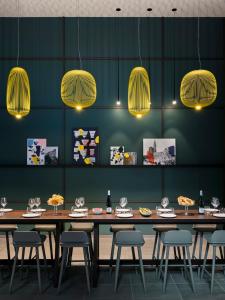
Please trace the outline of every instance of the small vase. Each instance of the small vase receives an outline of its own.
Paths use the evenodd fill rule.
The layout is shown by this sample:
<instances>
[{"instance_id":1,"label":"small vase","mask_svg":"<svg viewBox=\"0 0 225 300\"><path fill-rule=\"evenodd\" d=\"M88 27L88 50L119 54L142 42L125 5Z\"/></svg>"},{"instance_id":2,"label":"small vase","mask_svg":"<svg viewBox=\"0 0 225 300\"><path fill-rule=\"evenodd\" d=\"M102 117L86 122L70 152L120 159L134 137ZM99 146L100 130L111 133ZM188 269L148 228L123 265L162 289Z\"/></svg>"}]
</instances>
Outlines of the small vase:
<instances>
[{"instance_id":1,"label":"small vase","mask_svg":"<svg viewBox=\"0 0 225 300\"><path fill-rule=\"evenodd\" d=\"M54 205L56 206L53 206L54 210L54 215L57 215L58 213L58 206Z\"/></svg>"}]
</instances>

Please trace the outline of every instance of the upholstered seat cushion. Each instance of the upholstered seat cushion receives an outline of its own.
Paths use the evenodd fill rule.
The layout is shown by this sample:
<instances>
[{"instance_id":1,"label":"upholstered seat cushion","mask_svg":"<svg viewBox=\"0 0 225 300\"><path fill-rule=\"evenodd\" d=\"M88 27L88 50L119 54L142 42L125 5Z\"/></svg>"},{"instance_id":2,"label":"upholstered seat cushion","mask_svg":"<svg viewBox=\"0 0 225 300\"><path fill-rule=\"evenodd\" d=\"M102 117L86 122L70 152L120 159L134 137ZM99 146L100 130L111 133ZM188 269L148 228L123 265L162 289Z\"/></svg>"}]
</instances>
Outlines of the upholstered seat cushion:
<instances>
[{"instance_id":1,"label":"upholstered seat cushion","mask_svg":"<svg viewBox=\"0 0 225 300\"><path fill-rule=\"evenodd\" d=\"M204 234L204 237L209 244L221 246L225 247L225 230L218 230L214 231L214 233L208 233Z\"/></svg>"},{"instance_id":2,"label":"upholstered seat cushion","mask_svg":"<svg viewBox=\"0 0 225 300\"><path fill-rule=\"evenodd\" d=\"M14 231L18 229L18 226L15 224L0 224L0 232Z\"/></svg>"},{"instance_id":3,"label":"upholstered seat cushion","mask_svg":"<svg viewBox=\"0 0 225 300\"><path fill-rule=\"evenodd\" d=\"M52 224L35 224L34 226L34 230L39 231L47 232L51 232L56 230L56 225Z\"/></svg>"},{"instance_id":4,"label":"upholstered seat cushion","mask_svg":"<svg viewBox=\"0 0 225 300\"><path fill-rule=\"evenodd\" d=\"M217 229L217 225L215 224L194 224L192 228L193 228L193 230L200 232L213 232Z\"/></svg>"},{"instance_id":5,"label":"upholstered seat cushion","mask_svg":"<svg viewBox=\"0 0 225 300\"><path fill-rule=\"evenodd\" d=\"M140 246L144 245L145 242L143 236L142 232L134 230L129 231L125 230L124 230L116 233L116 237L115 244L118 246Z\"/></svg>"},{"instance_id":6,"label":"upholstered seat cushion","mask_svg":"<svg viewBox=\"0 0 225 300\"><path fill-rule=\"evenodd\" d=\"M117 224L115 225L111 225L110 230L111 232L115 232L129 230L135 230L135 226L131 224L130 225L128 224L122 225L124 224Z\"/></svg>"},{"instance_id":7,"label":"upholstered seat cushion","mask_svg":"<svg viewBox=\"0 0 225 300\"><path fill-rule=\"evenodd\" d=\"M178 229L177 225L175 224L161 224L157 225L153 225L153 230L159 232L166 232L171 230L175 230Z\"/></svg>"},{"instance_id":8,"label":"upholstered seat cushion","mask_svg":"<svg viewBox=\"0 0 225 300\"><path fill-rule=\"evenodd\" d=\"M92 232L94 228L94 224L92 223L84 223L78 222L74 222L70 224L70 231L79 231Z\"/></svg>"}]
</instances>

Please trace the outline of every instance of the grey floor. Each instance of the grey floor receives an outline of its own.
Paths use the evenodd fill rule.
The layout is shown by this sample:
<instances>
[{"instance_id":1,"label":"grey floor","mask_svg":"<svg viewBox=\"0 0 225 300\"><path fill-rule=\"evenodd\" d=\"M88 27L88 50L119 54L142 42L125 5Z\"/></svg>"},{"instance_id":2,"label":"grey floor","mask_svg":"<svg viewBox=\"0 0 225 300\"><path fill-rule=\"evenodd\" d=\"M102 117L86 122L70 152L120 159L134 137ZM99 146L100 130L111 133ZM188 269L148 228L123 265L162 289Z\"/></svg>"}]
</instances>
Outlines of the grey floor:
<instances>
[{"instance_id":1,"label":"grey floor","mask_svg":"<svg viewBox=\"0 0 225 300\"><path fill-rule=\"evenodd\" d=\"M207 276L202 280L198 279L197 272L194 272L195 283L197 292L194 296L188 280L184 278L179 270L171 270L169 273L167 291L164 295L162 292L162 281L157 280L155 276L155 271L146 269L145 273L147 285L147 289L146 294L143 290L139 272L134 269L121 268L120 279L117 293L113 292L114 274L110 275L109 271L105 269L101 269L97 288L92 288L90 297L86 288L85 274L82 267L74 267L66 271L62 286L61 292L58 296L56 290L53 286L48 274L42 270L43 292L40 296L38 292L37 279L35 270L30 270L28 274L17 271L13 288L13 292L10 296L8 292L9 280L6 271L1 272L0 287L0 299L31 300L51 300L56 299L101 300L105 299L114 300L123 300L127 299L136 300L145 300L149 299L156 300L187 300L185 299L198 300L202 299L225 300L225 277L221 271L216 272L215 279L215 283L213 296L210 296L209 284L209 280Z\"/></svg>"}]
</instances>

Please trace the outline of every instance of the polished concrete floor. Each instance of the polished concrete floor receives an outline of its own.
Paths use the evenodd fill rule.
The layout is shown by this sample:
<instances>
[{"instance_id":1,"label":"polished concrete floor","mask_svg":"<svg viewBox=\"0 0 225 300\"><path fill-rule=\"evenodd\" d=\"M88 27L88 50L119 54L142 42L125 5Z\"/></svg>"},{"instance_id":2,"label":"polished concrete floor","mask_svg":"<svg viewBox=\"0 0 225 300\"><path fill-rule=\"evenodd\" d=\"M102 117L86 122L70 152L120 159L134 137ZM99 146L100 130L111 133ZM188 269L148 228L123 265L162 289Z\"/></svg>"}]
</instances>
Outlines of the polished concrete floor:
<instances>
[{"instance_id":1,"label":"polished concrete floor","mask_svg":"<svg viewBox=\"0 0 225 300\"><path fill-rule=\"evenodd\" d=\"M124 300L128 299L135 300L145 300L149 299L156 300L184 300L188 299L193 300L225 300L225 277L222 271L217 271L215 277L214 294L210 297L210 290L209 286L210 280L206 274L204 279L200 280L195 269L194 274L196 289L196 295L193 293L188 279L184 278L180 270L174 269L169 271L167 291L164 295L162 292L162 281L155 278L155 271L147 267L145 269L145 273L147 285L146 294L143 290L138 269L125 267L121 267L119 284L117 293L113 291L114 279L114 271L111 275L108 269L101 269L97 288L92 288L90 296L87 292L85 275L83 267L76 265L66 271L62 285L61 293L58 295L56 290L52 285L51 272L42 271L43 294L39 296L37 281L36 269L30 269L27 274L24 268L24 272L16 271L15 280L13 287L13 292L10 296L8 291L9 283L9 273L6 269L0 272L0 299L31 300L75 299L82 300L101 300L105 299L114 300ZM111 244L111 239L108 235L101 238L101 258L108 258ZM149 235L146 239L146 244L143 250L143 256L146 258L151 256L153 237ZM0 256L5 258L5 244L4 239L0 236ZM81 259L82 257L80 250L75 250L73 259ZM129 258L131 255L130 251L123 251L123 257ZM47 241L46 243L47 256L49 255Z\"/></svg>"}]
</instances>

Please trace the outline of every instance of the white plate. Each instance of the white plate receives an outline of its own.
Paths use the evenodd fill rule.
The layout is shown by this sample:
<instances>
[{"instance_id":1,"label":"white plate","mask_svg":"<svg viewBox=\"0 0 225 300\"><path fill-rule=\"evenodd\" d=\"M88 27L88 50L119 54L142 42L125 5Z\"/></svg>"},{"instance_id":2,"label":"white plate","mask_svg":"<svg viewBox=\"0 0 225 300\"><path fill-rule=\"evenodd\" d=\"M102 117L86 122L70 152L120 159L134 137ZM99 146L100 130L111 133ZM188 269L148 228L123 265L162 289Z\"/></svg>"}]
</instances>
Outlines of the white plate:
<instances>
[{"instance_id":1,"label":"white plate","mask_svg":"<svg viewBox=\"0 0 225 300\"><path fill-rule=\"evenodd\" d=\"M129 218L133 217L133 214L131 213L120 213L116 215L117 217L122 218Z\"/></svg>"},{"instance_id":2,"label":"white plate","mask_svg":"<svg viewBox=\"0 0 225 300\"><path fill-rule=\"evenodd\" d=\"M129 207L128 209L126 208L118 208L117 207L116 212L121 213L125 213L130 211Z\"/></svg>"},{"instance_id":3,"label":"white plate","mask_svg":"<svg viewBox=\"0 0 225 300\"><path fill-rule=\"evenodd\" d=\"M220 210L213 208L205 208L204 210L207 212L218 212Z\"/></svg>"},{"instance_id":4,"label":"white plate","mask_svg":"<svg viewBox=\"0 0 225 300\"><path fill-rule=\"evenodd\" d=\"M213 214L214 217L223 218L225 218L225 213L217 213Z\"/></svg>"},{"instance_id":5,"label":"white plate","mask_svg":"<svg viewBox=\"0 0 225 300\"><path fill-rule=\"evenodd\" d=\"M78 218L82 217L85 217L87 215L83 213L72 213L68 215L71 217Z\"/></svg>"},{"instance_id":6,"label":"white plate","mask_svg":"<svg viewBox=\"0 0 225 300\"><path fill-rule=\"evenodd\" d=\"M10 208L9 208L1 208L0 211L3 212L10 212L14 210Z\"/></svg>"},{"instance_id":7,"label":"white plate","mask_svg":"<svg viewBox=\"0 0 225 300\"><path fill-rule=\"evenodd\" d=\"M26 213L22 214L23 217L28 218L32 218L41 216L41 214L39 213Z\"/></svg>"},{"instance_id":8,"label":"white plate","mask_svg":"<svg viewBox=\"0 0 225 300\"><path fill-rule=\"evenodd\" d=\"M158 211L160 212L167 213L172 211L172 209L170 208L159 208Z\"/></svg>"},{"instance_id":9,"label":"white plate","mask_svg":"<svg viewBox=\"0 0 225 300\"><path fill-rule=\"evenodd\" d=\"M47 210L42 208L38 208L36 209L31 209L31 212L45 212Z\"/></svg>"},{"instance_id":10,"label":"white plate","mask_svg":"<svg viewBox=\"0 0 225 300\"><path fill-rule=\"evenodd\" d=\"M79 208L72 210L76 213L83 213L88 211L88 209L86 208L82 208L78 209Z\"/></svg>"},{"instance_id":11,"label":"white plate","mask_svg":"<svg viewBox=\"0 0 225 300\"><path fill-rule=\"evenodd\" d=\"M176 214L170 213L164 213L159 215L161 216L159 217L168 218L175 218L176 216Z\"/></svg>"}]
</instances>

